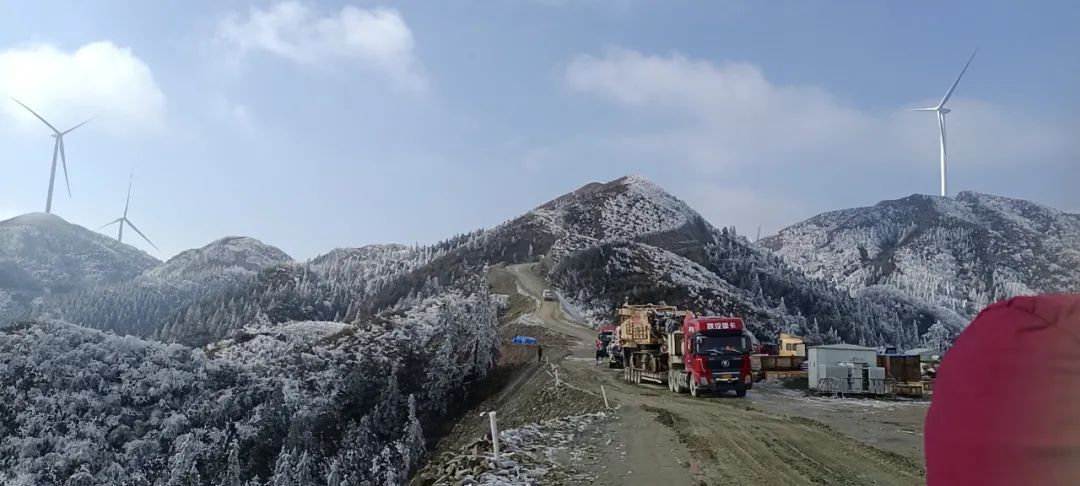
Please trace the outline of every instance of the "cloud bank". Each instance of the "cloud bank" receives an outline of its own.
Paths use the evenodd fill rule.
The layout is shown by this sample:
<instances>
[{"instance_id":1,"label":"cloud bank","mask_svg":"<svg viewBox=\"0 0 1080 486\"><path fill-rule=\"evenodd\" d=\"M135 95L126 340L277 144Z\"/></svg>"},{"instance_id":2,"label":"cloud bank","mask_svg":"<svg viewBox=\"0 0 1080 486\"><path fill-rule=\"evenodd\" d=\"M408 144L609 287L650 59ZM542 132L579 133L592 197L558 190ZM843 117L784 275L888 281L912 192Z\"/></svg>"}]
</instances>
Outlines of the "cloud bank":
<instances>
[{"instance_id":1,"label":"cloud bank","mask_svg":"<svg viewBox=\"0 0 1080 486\"><path fill-rule=\"evenodd\" d=\"M304 66L327 66L341 62L353 63L381 75L407 89L419 91L426 89L428 84L414 53L415 43L412 32L398 11L386 8L364 9L349 5L332 14L323 14L303 3L295 1L283 1L265 8L251 7L246 16L233 15L221 20L218 30L219 38L236 47L242 52L261 51Z\"/></svg>"},{"instance_id":2,"label":"cloud bank","mask_svg":"<svg viewBox=\"0 0 1080 486\"><path fill-rule=\"evenodd\" d=\"M159 128L164 122L166 111L166 98L156 83L149 67L128 48L118 46L108 41L88 43L68 53L50 44L21 45L0 50L0 92L5 98L14 97L25 103L60 129L76 124L89 117L94 117L93 126L117 132L140 131ZM32 125L40 123L26 110L7 98L0 102L0 114L21 125Z\"/></svg>"},{"instance_id":3,"label":"cloud bank","mask_svg":"<svg viewBox=\"0 0 1080 486\"><path fill-rule=\"evenodd\" d=\"M833 164L854 164L865 163L910 165L914 160L932 164L937 160L937 128L935 119L925 113L870 113L846 105L821 87L771 83L758 65L736 62L718 64L688 58L680 54L648 55L631 50L613 49L601 56L579 55L570 62L565 72L565 83L571 90L595 96L640 117L651 119L657 128L642 132L616 135L615 142L628 153L689 162L702 172L717 172L748 165L788 166L819 162ZM990 165L1060 158L1077 150L1072 138L1059 128L1015 117L991 104L963 99L962 88L952 103L949 124L950 161L966 164Z\"/></svg>"}]
</instances>

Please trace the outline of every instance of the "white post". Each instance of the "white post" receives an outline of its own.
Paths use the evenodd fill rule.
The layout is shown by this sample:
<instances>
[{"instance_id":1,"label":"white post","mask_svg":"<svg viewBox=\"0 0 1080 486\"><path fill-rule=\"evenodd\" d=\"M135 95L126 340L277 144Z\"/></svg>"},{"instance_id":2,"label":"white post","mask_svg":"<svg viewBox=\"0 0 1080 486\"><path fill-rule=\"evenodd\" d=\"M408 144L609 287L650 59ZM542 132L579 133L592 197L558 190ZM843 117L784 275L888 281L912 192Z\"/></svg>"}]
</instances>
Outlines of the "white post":
<instances>
[{"instance_id":1,"label":"white post","mask_svg":"<svg viewBox=\"0 0 1080 486\"><path fill-rule=\"evenodd\" d=\"M610 409L605 389L603 385L601 385L601 390L605 406L605 409Z\"/></svg>"},{"instance_id":2,"label":"white post","mask_svg":"<svg viewBox=\"0 0 1080 486\"><path fill-rule=\"evenodd\" d=\"M497 460L500 458L498 434L497 424L496 419L496 412L494 411L489 412L491 433L493 448L494 459Z\"/></svg>"},{"instance_id":3,"label":"white post","mask_svg":"<svg viewBox=\"0 0 1080 486\"><path fill-rule=\"evenodd\" d=\"M556 387L558 387L560 383L558 370L559 371L558 367L555 367L554 369L555 375L554 373Z\"/></svg>"}]
</instances>

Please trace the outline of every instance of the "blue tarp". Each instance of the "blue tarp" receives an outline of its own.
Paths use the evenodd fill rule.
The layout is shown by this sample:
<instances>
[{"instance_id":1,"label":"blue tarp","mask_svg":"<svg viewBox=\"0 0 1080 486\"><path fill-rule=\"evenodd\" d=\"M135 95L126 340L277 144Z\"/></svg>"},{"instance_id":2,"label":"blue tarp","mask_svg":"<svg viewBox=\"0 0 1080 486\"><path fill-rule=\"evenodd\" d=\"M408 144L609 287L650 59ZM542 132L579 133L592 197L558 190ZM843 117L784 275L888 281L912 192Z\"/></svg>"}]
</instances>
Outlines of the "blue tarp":
<instances>
[{"instance_id":1,"label":"blue tarp","mask_svg":"<svg viewBox=\"0 0 1080 486\"><path fill-rule=\"evenodd\" d=\"M537 339L533 337L523 336L517 336L512 339L512 343L521 344L533 345L537 344Z\"/></svg>"}]
</instances>

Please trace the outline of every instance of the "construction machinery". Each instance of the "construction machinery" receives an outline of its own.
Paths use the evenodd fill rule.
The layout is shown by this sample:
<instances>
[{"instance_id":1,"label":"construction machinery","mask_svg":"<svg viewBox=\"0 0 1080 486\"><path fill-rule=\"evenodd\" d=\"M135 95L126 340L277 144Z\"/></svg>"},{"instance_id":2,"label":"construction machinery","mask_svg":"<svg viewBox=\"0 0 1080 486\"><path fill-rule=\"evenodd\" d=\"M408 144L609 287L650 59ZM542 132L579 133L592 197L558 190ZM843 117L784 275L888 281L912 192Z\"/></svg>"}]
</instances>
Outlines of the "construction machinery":
<instances>
[{"instance_id":1,"label":"construction machinery","mask_svg":"<svg viewBox=\"0 0 1080 486\"><path fill-rule=\"evenodd\" d=\"M666 305L634 305L626 304L619 308L618 341L624 367L624 380L635 383L650 382L667 385L671 391L678 393L687 392L696 397L705 392L733 390L742 398L753 385L750 358L752 340L740 317L701 316Z\"/></svg>"}]
</instances>

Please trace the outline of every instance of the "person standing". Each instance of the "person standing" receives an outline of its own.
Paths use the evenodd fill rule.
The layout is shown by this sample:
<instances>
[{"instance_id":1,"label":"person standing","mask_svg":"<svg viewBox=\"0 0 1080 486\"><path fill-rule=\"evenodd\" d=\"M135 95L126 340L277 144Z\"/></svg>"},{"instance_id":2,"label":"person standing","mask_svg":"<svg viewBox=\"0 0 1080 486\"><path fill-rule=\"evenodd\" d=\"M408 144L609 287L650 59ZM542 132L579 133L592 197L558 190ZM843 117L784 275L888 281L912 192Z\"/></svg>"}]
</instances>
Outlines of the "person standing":
<instances>
[{"instance_id":1,"label":"person standing","mask_svg":"<svg viewBox=\"0 0 1080 486\"><path fill-rule=\"evenodd\" d=\"M538 343L537 346L537 355L538 363L542 362L543 351L543 347L542 345Z\"/></svg>"}]
</instances>

